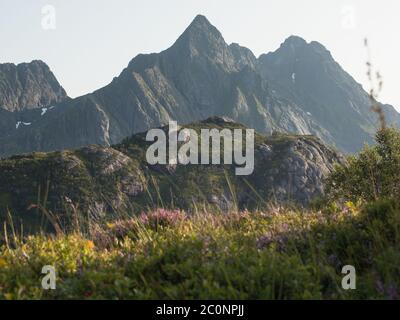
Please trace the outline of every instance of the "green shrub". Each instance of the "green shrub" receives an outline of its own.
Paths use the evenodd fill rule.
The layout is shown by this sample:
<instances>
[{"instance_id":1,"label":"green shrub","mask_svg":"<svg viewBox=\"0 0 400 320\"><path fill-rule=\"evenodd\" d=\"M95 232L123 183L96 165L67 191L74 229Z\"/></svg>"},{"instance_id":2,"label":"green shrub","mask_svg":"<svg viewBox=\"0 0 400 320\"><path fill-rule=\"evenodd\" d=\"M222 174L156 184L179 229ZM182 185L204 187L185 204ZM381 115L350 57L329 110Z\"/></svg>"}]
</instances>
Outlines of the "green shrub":
<instances>
[{"instance_id":1,"label":"green shrub","mask_svg":"<svg viewBox=\"0 0 400 320\"><path fill-rule=\"evenodd\" d=\"M400 133L399 129L393 128L386 128L377 132L375 139L377 144L373 146L365 146L363 150L357 155L348 157L347 164L336 167L327 182L327 196L329 200L351 201L355 203L360 200L365 202L372 201L382 198L398 198L400 195Z\"/></svg>"}]
</instances>

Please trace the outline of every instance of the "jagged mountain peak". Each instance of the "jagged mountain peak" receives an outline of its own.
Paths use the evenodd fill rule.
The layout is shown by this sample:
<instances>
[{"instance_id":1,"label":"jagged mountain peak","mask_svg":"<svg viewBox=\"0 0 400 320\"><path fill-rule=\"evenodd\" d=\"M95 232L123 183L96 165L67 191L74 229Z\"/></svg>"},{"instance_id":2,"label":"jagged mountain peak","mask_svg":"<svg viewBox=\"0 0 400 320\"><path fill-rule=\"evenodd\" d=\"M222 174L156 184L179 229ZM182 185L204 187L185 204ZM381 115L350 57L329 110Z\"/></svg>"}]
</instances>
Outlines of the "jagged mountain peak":
<instances>
[{"instance_id":1,"label":"jagged mountain peak","mask_svg":"<svg viewBox=\"0 0 400 320\"><path fill-rule=\"evenodd\" d=\"M8 62L4 63L0 63L0 66L4 68L7 67L25 67L34 66L38 66L49 69L48 65L43 61L39 59L35 59L30 62L26 62L18 63L19 64Z\"/></svg>"},{"instance_id":2,"label":"jagged mountain peak","mask_svg":"<svg viewBox=\"0 0 400 320\"><path fill-rule=\"evenodd\" d=\"M225 41L222 35L215 26L214 27L205 16L198 14L171 47L160 53L161 56L167 57L167 60L175 60L178 65L182 64L184 60L199 56L207 56L212 59L227 50L228 46ZM159 54L151 53L153 54L140 54L133 58L130 62L127 69L129 70L133 69L137 71L142 71L155 65Z\"/></svg>"},{"instance_id":3,"label":"jagged mountain peak","mask_svg":"<svg viewBox=\"0 0 400 320\"><path fill-rule=\"evenodd\" d=\"M332 54L328 51L324 45L316 41L308 42L300 36L292 35L285 40L281 45L279 49L274 52L263 55L261 56L264 57L276 53L280 54L283 52L287 52L287 53L295 56L307 54L305 55L315 54L325 58L333 60Z\"/></svg>"},{"instance_id":4,"label":"jagged mountain peak","mask_svg":"<svg viewBox=\"0 0 400 320\"><path fill-rule=\"evenodd\" d=\"M258 60L261 64L282 64L288 65L292 70L290 74L296 73L296 67L299 63L303 64L306 63L308 67L317 70L326 70L326 65L334 66L335 70L339 68L331 53L325 46L318 42L314 41L308 42L304 39L298 36L290 36L284 41L276 51L261 55ZM262 71L266 71L264 67Z\"/></svg>"},{"instance_id":5,"label":"jagged mountain peak","mask_svg":"<svg viewBox=\"0 0 400 320\"><path fill-rule=\"evenodd\" d=\"M228 47L222 35L215 26L212 25L205 16L198 15L186 29L170 49L170 51L179 51L183 54L191 57L198 56L217 56L221 54L221 52L226 51Z\"/></svg>"},{"instance_id":6,"label":"jagged mountain peak","mask_svg":"<svg viewBox=\"0 0 400 320\"><path fill-rule=\"evenodd\" d=\"M308 43L299 37L291 36L276 51L262 56L258 60L262 74L279 95L293 102L304 110L306 114L328 131L333 138L335 144L339 149L349 153L359 150L364 143L373 143L373 137L377 124L376 115L371 112L368 94L363 90L362 86L337 63L331 53L321 43L314 41ZM389 107L385 107L385 112L392 114L393 122L398 124L400 119L398 114L391 112Z\"/></svg>"},{"instance_id":7,"label":"jagged mountain peak","mask_svg":"<svg viewBox=\"0 0 400 320\"><path fill-rule=\"evenodd\" d=\"M22 119L20 115L1 110L4 116L0 123L9 125L0 139L0 156L4 156L38 150L55 150L63 148L74 148L90 144L114 144L135 133L165 124L172 118L182 124L218 115L226 116L257 130L269 134L275 131L300 134L312 134L346 152L355 152L366 142L371 142L375 127L375 114L371 114L368 94L340 66L319 42L309 42L297 36L291 36L274 52L256 58L250 50L235 43L228 45L218 30L203 16L198 15L171 48L161 52L136 56L125 70L107 86L87 95L62 104L57 112L46 114L30 126L15 128L18 121L31 122L31 117ZM3 81L0 66L0 107L5 82L6 93L15 88L16 95L12 99L18 102L18 93L27 93L20 81L15 83ZM36 82L49 93L47 82L31 81L29 76L29 82L36 93ZM400 124L400 117L394 109L390 109L391 119ZM40 100L37 106L47 103Z\"/></svg>"},{"instance_id":8,"label":"jagged mountain peak","mask_svg":"<svg viewBox=\"0 0 400 320\"><path fill-rule=\"evenodd\" d=\"M184 33L197 32L206 32L211 33L217 36L222 36L221 34L216 27L212 25L208 19L203 15L198 14L187 28Z\"/></svg>"},{"instance_id":9,"label":"jagged mountain peak","mask_svg":"<svg viewBox=\"0 0 400 320\"><path fill-rule=\"evenodd\" d=\"M192 64L193 60L199 58L204 61L205 59L223 67L227 71L235 71L240 70L245 66L255 68L258 60L251 50L236 43L227 44L219 30L203 15L197 15L194 19L172 46L159 54L140 54L133 58L129 64L127 69L141 72L156 65L164 65L159 58L162 57L166 60L168 60L168 64L173 64L175 69L180 69L187 67L187 63Z\"/></svg>"},{"instance_id":10,"label":"jagged mountain peak","mask_svg":"<svg viewBox=\"0 0 400 320\"><path fill-rule=\"evenodd\" d=\"M0 108L13 112L42 107L46 107L59 102L64 101L67 97L66 93L59 83L47 64L40 60L34 60L28 63L22 63L18 64L8 63L0 64Z\"/></svg>"},{"instance_id":11,"label":"jagged mountain peak","mask_svg":"<svg viewBox=\"0 0 400 320\"><path fill-rule=\"evenodd\" d=\"M197 15L194 19L179 38L177 41L178 43L182 41L190 41L192 44L205 38L210 41L224 41L222 34L219 31L214 25L212 25L206 17L202 15Z\"/></svg>"},{"instance_id":12,"label":"jagged mountain peak","mask_svg":"<svg viewBox=\"0 0 400 320\"><path fill-rule=\"evenodd\" d=\"M49 69L50 69L48 65L42 60L38 59L36 59L29 62L21 63L18 65L34 65Z\"/></svg>"},{"instance_id":13,"label":"jagged mountain peak","mask_svg":"<svg viewBox=\"0 0 400 320\"><path fill-rule=\"evenodd\" d=\"M204 15L200 14L198 14L193 20L190 25L191 26L202 26L208 28L212 27L212 25L208 19Z\"/></svg>"},{"instance_id":14,"label":"jagged mountain peak","mask_svg":"<svg viewBox=\"0 0 400 320\"><path fill-rule=\"evenodd\" d=\"M0 63L0 70L4 72L14 69L22 70L23 69L31 69L36 68L41 69L45 71L50 69L49 67L44 61L40 60L33 60L30 62L24 62L16 64L17 63L12 63L8 62L4 63Z\"/></svg>"},{"instance_id":15,"label":"jagged mountain peak","mask_svg":"<svg viewBox=\"0 0 400 320\"><path fill-rule=\"evenodd\" d=\"M283 42L282 46L294 46L298 47L307 45L307 44L306 40L299 36L295 35L291 35Z\"/></svg>"}]
</instances>

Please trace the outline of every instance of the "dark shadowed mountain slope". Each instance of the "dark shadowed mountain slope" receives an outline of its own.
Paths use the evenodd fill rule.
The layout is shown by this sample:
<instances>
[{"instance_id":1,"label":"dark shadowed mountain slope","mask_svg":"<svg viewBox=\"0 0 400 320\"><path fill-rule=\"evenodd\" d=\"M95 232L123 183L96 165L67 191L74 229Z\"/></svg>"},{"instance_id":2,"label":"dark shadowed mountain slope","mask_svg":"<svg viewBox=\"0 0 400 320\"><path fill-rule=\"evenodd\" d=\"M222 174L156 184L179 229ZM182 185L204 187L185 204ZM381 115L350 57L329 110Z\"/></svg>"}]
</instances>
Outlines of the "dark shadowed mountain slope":
<instances>
[{"instance_id":1,"label":"dark shadowed mountain slope","mask_svg":"<svg viewBox=\"0 0 400 320\"><path fill-rule=\"evenodd\" d=\"M66 93L57 80L49 68L44 62L36 60L29 63L22 63L17 65L9 63L4 64L0 64L0 108L12 112L43 107L47 107L65 100L67 97Z\"/></svg>"},{"instance_id":2,"label":"dark shadowed mountain slope","mask_svg":"<svg viewBox=\"0 0 400 320\"><path fill-rule=\"evenodd\" d=\"M314 137L276 134L268 137L256 133L255 146L255 161L254 172L248 176L235 176L235 165L149 165L145 157L146 151L151 143L145 141L145 133L135 135L112 147L90 146L73 151L65 150L60 152L42 153L11 157L0 161L0 222L6 218L7 209L11 210L15 221L23 221L25 231L39 225L44 213L37 204L56 215L64 224L78 218L74 214L79 214L79 219L112 219L117 214L126 214L131 215L151 207L170 207L192 210L206 206L216 207L224 211L235 207L244 208L254 208L277 202L281 203L292 202L303 204L308 204L310 200L322 194L324 190L324 180L331 171L335 163L343 161L342 157ZM198 131L205 128L228 129L246 129L243 125L221 118L212 118L205 121L194 123L187 126Z\"/></svg>"},{"instance_id":3,"label":"dark shadowed mountain slope","mask_svg":"<svg viewBox=\"0 0 400 320\"><path fill-rule=\"evenodd\" d=\"M342 70L323 47L316 43L307 44L301 38L289 38L282 47L290 47L257 59L250 50L235 44L228 45L218 30L203 16L197 16L172 47L158 54L139 55L132 60L126 69L108 85L90 94L58 104L56 109L35 121L29 126L23 126L0 139L0 155L4 156L39 150L48 151L79 147L94 143L108 146L119 142L126 137L166 123L171 119L183 124L213 116L227 116L261 132L269 134L275 131L298 134L315 135L327 143L347 152L357 151L373 134L376 116L369 111L366 93L349 75ZM300 59L295 66L298 70L297 80L293 78L293 62ZM307 49L292 53L291 47L303 46ZM398 119L398 113L392 108L391 117Z\"/></svg>"}]
</instances>

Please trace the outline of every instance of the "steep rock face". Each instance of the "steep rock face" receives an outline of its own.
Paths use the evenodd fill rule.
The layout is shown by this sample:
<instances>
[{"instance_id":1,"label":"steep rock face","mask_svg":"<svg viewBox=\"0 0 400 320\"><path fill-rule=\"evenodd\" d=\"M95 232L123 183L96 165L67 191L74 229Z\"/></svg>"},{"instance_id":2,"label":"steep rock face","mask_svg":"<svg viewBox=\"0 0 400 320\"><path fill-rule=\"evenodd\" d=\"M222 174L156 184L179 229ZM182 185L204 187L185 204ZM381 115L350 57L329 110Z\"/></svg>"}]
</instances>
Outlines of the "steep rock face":
<instances>
[{"instance_id":1,"label":"steep rock face","mask_svg":"<svg viewBox=\"0 0 400 320\"><path fill-rule=\"evenodd\" d=\"M65 227L75 219L85 219L85 216L93 220L103 219L106 213L115 211L124 212L130 206L133 199L145 189L144 179L136 161L130 158L114 149L97 146L89 146L76 151L66 151L50 153L35 153L24 156L17 156L0 162L2 177L0 181L0 214L1 220L5 219L6 212L9 208L23 223L27 231L48 226L49 222L45 217L45 210L56 216L58 223Z\"/></svg>"},{"instance_id":2,"label":"steep rock face","mask_svg":"<svg viewBox=\"0 0 400 320\"><path fill-rule=\"evenodd\" d=\"M6 135L0 137L0 155L20 154L40 150L48 151L81 147L92 143L104 145L110 145L109 131L110 123L109 117L93 99L89 95L74 101L62 103L49 110L43 115L41 109L8 114L7 117L15 120L9 126L11 131L6 132ZM21 122L17 129L15 123ZM75 105L79 101L79 108Z\"/></svg>"},{"instance_id":3,"label":"steep rock face","mask_svg":"<svg viewBox=\"0 0 400 320\"><path fill-rule=\"evenodd\" d=\"M377 120L375 115L371 110L371 103L367 93L350 75L343 70L324 46L317 42L308 43L300 37L290 36L277 51L264 55L259 58L260 71L279 95L293 102L302 108L310 118L314 119L319 125L327 130L332 138L334 144L341 150L348 152L354 152L361 148L365 142L372 143L372 137L376 129ZM398 126L400 123L400 115L390 106L384 104L383 108L386 114L388 123Z\"/></svg>"},{"instance_id":4,"label":"steep rock face","mask_svg":"<svg viewBox=\"0 0 400 320\"><path fill-rule=\"evenodd\" d=\"M34 153L30 155L13 157L0 161L0 169L2 176L0 182L0 217L4 220L7 207L16 216L26 222L25 230L30 226L37 228L44 212L31 204L39 204L58 216L60 221L66 224L71 222L77 213L81 219L111 219L117 214L133 214L151 207L164 206L192 210L205 206L224 211L237 207L243 209L261 207L272 202L282 203L291 202L307 205L311 199L322 194L324 190L324 180L336 164L344 161L340 155L323 144L316 137L275 134L269 137L256 133L255 146L255 163L254 172L249 176L235 176L235 165L162 165L150 166L147 162L145 156L150 143L145 141L145 133L135 135L112 147L90 146L78 150L47 153ZM187 126L199 132L200 129L247 129L243 126L225 118L211 118Z\"/></svg>"},{"instance_id":5,"label":"steep rock face","mask_svg":"<svg viewBox=\"0 0 400 320\"><path fill-rule=\"evenodd\" d=\"M82 146L93 143L108 145L117 143L129 135L165 124L172 118L183 124L213 116L228 116L262 132L271 133L276 130L301 134L315 134L323 138L328 137L329 133L312 121L301 108L287 100L276 97L257 69L258 63L251 51L236 44L227 45L219 31L203 16L198 16L179 38L172 47L158 54L140 55L134 58L125 70L107 86L88 95L58 105L60 111L42 119L23 131L13 132L11 137L0 141L3 146L0 152L3 156L24 152L39 150L47 151ZM86 118L87 108L99 115ZM69 135L59 128L71 128Z\"/></svg>"},{"instance_id":6,"label":"steep rock face","mask_svg":"<svg viewBox=\"0 0 400 320\"><path fill-rule=\"evenodd\" d=\"M261 175L255 179L264 179L271 185L270 192L277 201L286 201L292 198L294 202L307 203L312 199L324 193L324 180L332 170L335 163L340 163L344 160L322 144L317 139L298 137L289 141L284 150L277 150L276 146L264 144L259 147L258 152L261 154L259 164L262 168L265 162L275 161L276 165L264 170L257 167Z\"/></svg>"},{"instance_id":7,"label":"steep rock face","mask_svg":"<svg viewBox=\"0 0 400 320\"><path fill-rule=\"evenodd\" d=\"M172 119L184 124L214 116L227 116L261 132L269 134L276 131L287 133L316 136L326 143L346 152L358 151L365 142L371 142L377 123L377 116L371 111L367 93L334 60L328 51L317 42L307 43L299 37L290 37L276 52L256 58L250 50L235 44L228 45L218 30L203 16L198 16L170 48L160 53L136 56L122 72L108 85L90 94L58 104L55 109L41 117L27 120L32 125L23 125L16 129L4 129L7 133L0 137L0 157L34 151L49 151L81 147L93 143L108 146L118 143L130 135L163 125ZM383 106L390 123L400 124L400 116L392 106Z\"/></svg>"},{"instance_id":8,"label":"steep rock face","mask_svg":"<svg viewBox=\"0 0 400 320\"><path fill-rule=\"evenodd\" d=\"M67 96L65 91L58 82L54 75L46 64L41 61L36 60L29 63L23 63L16 65L10 63L0 64L0 108L12 112L43 107L47 107L65 100Z\"/></svg>"},{"instance_id":9,"label":"steep rock face","mask_svg":"<svg viewBox=\"0 0 400 320\"><path fill-rule=\"evenodd\" d=\"M171 118L183 124L213 116L228 116L261 132L270 133L276 130L301 134L315 134L329 141L329 133L317 124L300 108L289 100L279 98L270 90L269 85L258 70L258 61L251 51L236 44L228 45L218 30L203 16L198 16L179 38L172 47L158 54L137 56L111 85L94 93L96 101L103 106L106 113L111 115L116 124L111 123L111 131L112 143L116 143L124 136L166 123ZM118 91L118 100L112 102L115 96ZM130 124L125 122L131 118Z\"/></svg>"}]
</instances>

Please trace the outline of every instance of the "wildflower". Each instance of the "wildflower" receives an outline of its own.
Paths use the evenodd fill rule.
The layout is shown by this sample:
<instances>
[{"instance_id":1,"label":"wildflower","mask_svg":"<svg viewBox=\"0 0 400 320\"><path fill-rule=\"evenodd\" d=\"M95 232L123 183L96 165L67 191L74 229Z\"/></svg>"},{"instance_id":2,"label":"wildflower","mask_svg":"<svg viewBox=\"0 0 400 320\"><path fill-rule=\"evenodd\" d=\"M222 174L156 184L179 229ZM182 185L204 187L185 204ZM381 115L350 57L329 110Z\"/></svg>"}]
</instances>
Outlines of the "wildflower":
<instances>
[{"instance_id":1,"label":"wildflower","mask_svg":"<svg viewBox=\"0 0 400 320\"><path fill-rule=\"evenodd\" d=\"M283 223L281 226L282 231L285 232L289 231L289 225L287 223Z\"/></svg>"},{"instance_id":2,"label":"wildflower","mask_svg":"<svg viewBox=\"0 0 400 320\"><path fill-rule=\"evenodd\" d=\"M356 212L357 208L355 204L353 202L349 201L345 203L345 206L344 213L350 214L354 214L352 213Z\"/></svg>"},{"instance_id":3,"label":"wildflower","mask_svg":"<svg viewBox=\"0 0 400 320\"><path fill-rule=\"evenodd\" d=\"M107 223L106 225L108 229L114 229L116 225L115 223Z\"/></svg>"},{"instance_id":4,"label":"wildflower","mask_svg":"<svg viewBox=\"0 0 400 320\"><path fill-rule=\"evenodd\" d=\"M159 209L149 213L141 213L140 220L144 225L148 225L153 227L162 226L174 226L186 219L185 213L179 210L173 210Z\"/></svg>"},{"instance_id":5,"label":"wildflower","mask_svg":"<svg viewBox=\"0 0 400 320\"><path fill-rule=\"evenodd\" d=\"M1 258L0 259L0 268L4 268L3 267L7 266L7 263L5 259Z\"/></svg>"},{"instance_id":6,"label":"wildflower","mask_svg":"<svg viewBox=\"0 0 400 320\"><path fill-rule=\"evenodd\" d=\"M257 240L257 244L256 244L258 249L261 250L262 250L270 246L273 242L274 241L271 233L269 233L261 237Z\"/></svg>"},{"instance_id":7,"label":"wildflower","mask_svg":"<svg viewBox=\"0 0 400 320\"><path fill-rule=\"evenodd\" d=\"M271 245L275 245L276 249L280 252L285 250L288 242L289 240L288 236L284 234L280 234L276 235L267 234L259 239L257 242L257 245L258 249L263 249L273 246Z\"/></svg>"},{"instance_id":8,"label":"wildflower","mask_svg":"<svg viewBox=\"0 0 400 320\"><path fill-rule=\"evenodd\" d=\"M88 248L90 250L94 249L95 247L94 243L92 242L94 241L88 240L87 240L85 245L87 249Z\"/></svg>"},{"instance_id":9,"label":"wildflower","mask_svg":"<svg viewBox=\"0 0 400 320\"><path fill-rule=\"evenodd\" d=\"M386 296L388 300L398 300L399 298L398 290L397 289L394 285L390 285L386 287L382 281L381 280L377 280L376 283L376 288L379 294Z\"/></svg>"},{"instance_id":10,"label":"wildflower","mask_svg":"<svg viewBox=\"0 0 400 320\"><path fill-rule=\"evenodd\" d=\"M287 231L285 232L280 231L275 233L269 232L265 235L261 237L257 240L257 248L261 250L270 247L274 244L277 251L281 252L286 250L288 244L290 243L291 239L299 239L301 238L301 234L297 232L293 231L290 231L289 226L287 226Z\"/></svg>"}]
</instances>

